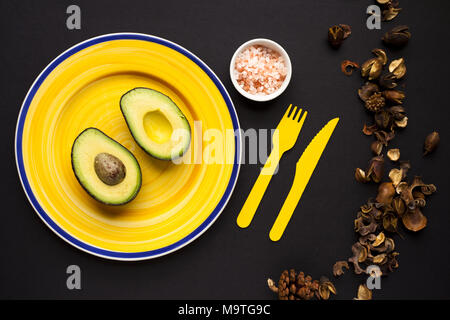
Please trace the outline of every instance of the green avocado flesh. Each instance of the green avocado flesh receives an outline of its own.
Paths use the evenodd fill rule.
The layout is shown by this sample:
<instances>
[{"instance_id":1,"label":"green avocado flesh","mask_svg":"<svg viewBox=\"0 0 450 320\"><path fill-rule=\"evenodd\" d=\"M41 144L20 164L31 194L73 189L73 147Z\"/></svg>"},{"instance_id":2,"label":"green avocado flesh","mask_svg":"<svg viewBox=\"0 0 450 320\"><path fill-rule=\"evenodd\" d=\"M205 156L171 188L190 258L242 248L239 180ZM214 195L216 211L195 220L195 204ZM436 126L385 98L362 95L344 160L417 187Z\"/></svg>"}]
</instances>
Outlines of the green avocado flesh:
<instances>
[{"instance_id":1,"label":"green avocado flesh","mask_svg":"<svg viewBox=\"0 0 450 320\"><path fill-rule=\"evenodd\" d=\"M131 133L136 141L142 149L155 158L163 160L169 160L181 157L185 153L189 146L191 138L191 131L190 126L185 116L175 103L167 96L155 90L146 88L134 88L123 95L120 101L120 106L123 114Z\"/></svg>"},{"instance_id":2,"label":"green avocado flesh","mask_svg":"<svg viewBox=\"0 0 450 320\"><path fill-rule=\"evenodd\" d=\"M133 200L136 196L140 189L142 180L140 167L136 159L133 154L120 144L106 135L101 131L95 128L88 128L81 133L75 140L72 149L71 159L72 163L72 167L76 177L83 188L95 199L105 204L112 205L121 205Z\"/></svg>"}]
</instances>

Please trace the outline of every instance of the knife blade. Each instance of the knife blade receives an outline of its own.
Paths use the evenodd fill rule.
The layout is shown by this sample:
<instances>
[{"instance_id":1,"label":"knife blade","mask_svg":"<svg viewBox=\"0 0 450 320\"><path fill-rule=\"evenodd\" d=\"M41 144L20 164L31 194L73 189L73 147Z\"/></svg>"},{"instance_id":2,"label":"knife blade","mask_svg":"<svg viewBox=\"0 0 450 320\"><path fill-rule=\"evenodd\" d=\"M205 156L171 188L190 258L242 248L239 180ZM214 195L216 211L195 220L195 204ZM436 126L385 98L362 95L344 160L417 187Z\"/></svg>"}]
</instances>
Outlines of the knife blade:
<instances>
[{"instance_id":1,"label":"knife blade","mask_svg":"<svg viewBox=\"0 0 450 320\"><path fill-rule=\"evenodd\" d=\"M270 231L269 236L272 241L277 241L281 238L304 191L315 169L328 142L332 135L339 120L339 118L334 118L327 123L316 135L309 144L298 161L296 166L296 170L293 183L290 191Z\"/></svg>"}]
</instances>

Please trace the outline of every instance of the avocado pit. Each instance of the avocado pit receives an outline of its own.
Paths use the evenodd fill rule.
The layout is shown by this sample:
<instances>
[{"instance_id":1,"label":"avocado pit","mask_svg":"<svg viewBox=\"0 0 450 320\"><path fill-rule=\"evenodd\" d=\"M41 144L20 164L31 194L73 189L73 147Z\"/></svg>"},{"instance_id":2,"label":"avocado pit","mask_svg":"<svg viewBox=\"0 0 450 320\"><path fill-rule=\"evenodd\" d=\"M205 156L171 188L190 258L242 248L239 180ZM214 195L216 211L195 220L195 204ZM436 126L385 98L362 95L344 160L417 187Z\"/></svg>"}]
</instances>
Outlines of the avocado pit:
<instances>
[{"instance_id":1,"label":"avocado pit","mask_svg":"<svg viewBox=\"0 0 450 320\"><path fill-rule=\"evenodd\" d=\"M106 184L112 186L116 185L120 183L124 180L126 174L126 170L125 166L121 160L114 156L110 154L106 153L99 153L94 160L94 168L97 175L100 180Z\"/></svg>"}]
</instances>

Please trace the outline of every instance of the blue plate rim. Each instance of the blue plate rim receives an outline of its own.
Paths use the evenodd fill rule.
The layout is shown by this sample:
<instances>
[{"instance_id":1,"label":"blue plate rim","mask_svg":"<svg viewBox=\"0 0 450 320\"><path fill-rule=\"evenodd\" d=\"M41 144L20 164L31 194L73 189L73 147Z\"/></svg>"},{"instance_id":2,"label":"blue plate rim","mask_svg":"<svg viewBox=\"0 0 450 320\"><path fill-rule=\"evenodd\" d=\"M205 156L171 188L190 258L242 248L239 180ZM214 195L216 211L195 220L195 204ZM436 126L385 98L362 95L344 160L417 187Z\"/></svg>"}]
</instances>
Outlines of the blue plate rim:
<instances>
[{"instance_id":1,"label":"blue plate rim","mask_svg":"<svg viewBox=\"0 0 450 320\"><path fill-rule=\"evenodd\" d=\"M96 256L114 260L129 261L144 260L159 257L175 251L185 246L193 241L206 231L215 221L224 209L232 194L239 174L242 153L241 132L238 117L233 103L225 87L215 73L199 58L191 52L183 47L166 39L156 36L141 33L127 32L120 32L101 35L82 41L63 52L47 65L34 81L25 97L18 115L15 137L15 151L16 165L22 186L29 201L36 212L46 225L61 238L70 244L81 250ZM231 176L226 189L221 199L215 208L205 221L186 237L168 246L154 250L138 252L124 252L107 250L86 243L71 235L54 222L41 206L33 193L24 169L22 149L23 128L29 106L40 86L50 73L63 61L74 54L86 48L103 42L126 39L147 41L157 43L170 48L184 55L198 65L210 78L219 90L226 103L233 125L235 132L235 157Z\"/></svg>"}]
</instances>

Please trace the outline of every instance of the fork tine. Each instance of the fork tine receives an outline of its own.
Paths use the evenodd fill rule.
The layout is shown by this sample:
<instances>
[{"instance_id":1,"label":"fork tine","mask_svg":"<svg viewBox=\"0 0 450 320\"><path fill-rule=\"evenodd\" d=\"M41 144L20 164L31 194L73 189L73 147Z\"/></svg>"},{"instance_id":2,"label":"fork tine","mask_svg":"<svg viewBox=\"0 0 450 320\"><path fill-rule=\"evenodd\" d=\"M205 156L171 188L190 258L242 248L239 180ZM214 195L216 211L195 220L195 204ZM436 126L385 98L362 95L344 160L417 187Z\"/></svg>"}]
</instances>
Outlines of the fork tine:
<instances>
[{"instance_id":1,"label":"fork tine","mask_svg":"<svg viewBox=\"0 0 450 320\"><path fill-rule=\"evenodd\" d=\"M292 112L289 117L290 119L294 119L295 116L298 108L296 107L298 106L294 106Z\"/></svg>"},{"instance_id":2,"label":"fork tine","mask_svg":"<svg viewBox=\"0 0 450 320\"><path fill-rule=\"evenodd\" d=\"M302 114L302 109L300 108L297 114L293 120L297 121L297 123L300 118L301 112Z\"/></svg>"},{"instance_id":3,"label":"fork tine","mask_svg":"<svg viewBox=\"0 0 450 320\"><path fill-rule=\"evenodd\" d=\"M292 104L290 104L288 108L287 109L287 110L284 115L283 118L288 118L288 116L290 112L290 111L292 108Z\"/></svg>"},{"instance_id":4,"label":"fork tine","mask_svg":"<svg viewBox=\"0 0 450 320\"><path fill-rule=\"evenodd\" d=\"M304 122L308 112L306 110L303 114L303 115L300 120L300 122L299 120L300 126L302 126Z\"/></svg>"}]
</instances>

